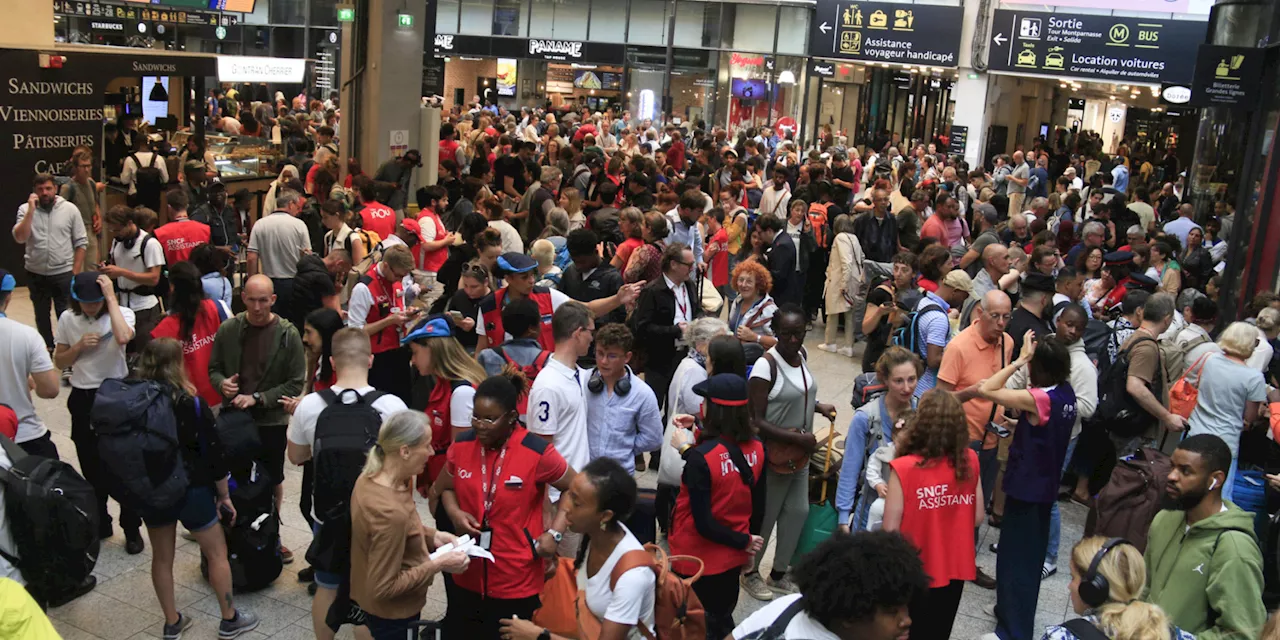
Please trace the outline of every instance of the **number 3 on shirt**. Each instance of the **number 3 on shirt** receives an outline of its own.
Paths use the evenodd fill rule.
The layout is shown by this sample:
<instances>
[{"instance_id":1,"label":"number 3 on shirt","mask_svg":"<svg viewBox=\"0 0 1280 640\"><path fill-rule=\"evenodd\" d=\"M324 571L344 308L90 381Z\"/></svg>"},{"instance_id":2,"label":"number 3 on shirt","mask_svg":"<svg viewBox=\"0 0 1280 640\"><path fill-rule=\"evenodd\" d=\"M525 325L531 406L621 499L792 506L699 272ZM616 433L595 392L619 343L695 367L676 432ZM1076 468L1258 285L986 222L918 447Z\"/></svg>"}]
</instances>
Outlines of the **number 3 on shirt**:
<instances>
[{"instance_id":1,"label":"number 3 on shirt","mask_svg":"<svg viewBox=\"0 0 1280 640\"><path fill-rule=\"evenodd\" d=\"M537 419L544 423L549 420L549 402L545 401L540 401L538 407Z\"/></svg>"}]
</instances>

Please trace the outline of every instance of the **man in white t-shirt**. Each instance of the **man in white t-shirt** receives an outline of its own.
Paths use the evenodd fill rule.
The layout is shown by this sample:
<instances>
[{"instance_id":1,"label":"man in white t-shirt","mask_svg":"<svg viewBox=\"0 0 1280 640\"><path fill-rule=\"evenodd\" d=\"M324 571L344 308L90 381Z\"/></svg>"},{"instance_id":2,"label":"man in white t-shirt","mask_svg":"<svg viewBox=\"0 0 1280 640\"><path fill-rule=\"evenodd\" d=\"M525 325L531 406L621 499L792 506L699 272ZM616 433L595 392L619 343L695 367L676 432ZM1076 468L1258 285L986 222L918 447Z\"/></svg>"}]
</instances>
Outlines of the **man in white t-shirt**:
<instances>
[{"instance_id":1,"label":"man in white t-shirt","mask_svg":"<svg viewBox=\"0 0 1280 640\"><path fill-rule=\"evenodd\" d=\"M939 611L929 618L920 615L913 619L908 610L913 598L921 596L928 590L930 581L915 547L903 536L897 532L877 531L851 535L837 534L803 557L792 570L800 593L778 597L746 618L733 630L732 639L740 640L768 630L778 631L763 636L785 640L839 640L844 637L865 640L893 640L907 636L913 625L920 630L948 633L955 618Z\"/></svg>"},{"instance_id":2,"label":"man in white t-shirt","mask_svg":"<svg viewBox=\"0 0 1280 640\"><path fill-rule=\"evenodd\" d=\"M121 303L131 309L136 317L135 335L128 348L129 353L140 353L150 341L151 332L164 316L158 298L152 290L158 284L165 261L162 243L152 235L140 229L134 220L133 210L124 205L112 206L106 216L107 227L114 239L111 249L111 263L100 268L100 272L115 280Z\"/></svg>"},{"instance_id":3,"label":"man in white t-shirt","mask_svg":"<svg viewBox=\"0 0 1280 640\"><path fill-rule=\"evenodd\" d=\"M564 303L553 314L552 325L555 347L553 354L535 380L529 393L527 415L529 431L542 436L552 443L574 470L582 469L591 460L588 440L586 396L589 373L578 367L576 362L590 351L595 326L593 314L583 303L570 300ZM552 502L559 501L560 491L549 486L549 496Z\"/></svg>"},{"instance_id":4,"label":"man in white t-shirt","mask_svg":"<svg viewBox=\"0 0 1280 640\"><path fill-rule=\"evenodd\" d=\"M364 396L376 390L368 384L368 373L373 359L369 338L361 329L343 327L332 336L331 360L337 376L335 383L329 390L344 404L354 404L358 395ZM292 416L287 431L287 457L294 465L301 465L312 459L317 422L322 412L330 405L321 393L313 392L300 399L281 399L285 405L293 404ZM315 573L316 592L312 604L313 629L318 639L327 640L334 638L335 630L326 625L325 618L336 597L343 576L316 568ZM371 406L384 420L393 414L408 409L403 401L393 394L387 394L375 399ZM318 536L324 514L313 512L313 532Z\"/></svg>"},{"instance_id":5,"label":"man in white t-shirt","mask_svg":"<svg viewBox=\"0 0 1280 640\"><path fill-rule=\"evenodd\" d=\"M56 398L59 392L60 376L51 359L42 337L34 328L8 318L5 314L16 283L14 277L5 270L0 269L0 403L11 408L17 416L18 424L14 441L31 454L59 460L57 449L47 429L36 412L30 396L29 384L33 385L36 395L46 399Z\"/></svg>"}]
</instances>

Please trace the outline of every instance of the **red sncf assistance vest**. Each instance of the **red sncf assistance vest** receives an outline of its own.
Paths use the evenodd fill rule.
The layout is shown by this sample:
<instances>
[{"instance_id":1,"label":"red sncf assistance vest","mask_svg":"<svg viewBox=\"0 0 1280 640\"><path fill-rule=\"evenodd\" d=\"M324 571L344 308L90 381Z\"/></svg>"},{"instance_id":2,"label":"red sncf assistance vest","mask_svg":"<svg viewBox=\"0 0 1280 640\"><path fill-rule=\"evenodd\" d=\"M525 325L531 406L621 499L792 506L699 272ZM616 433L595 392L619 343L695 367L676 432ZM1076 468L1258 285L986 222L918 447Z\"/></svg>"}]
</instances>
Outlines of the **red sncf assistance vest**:
<instances>
[{"instance_id":1,"label":"red sncf assistance vest","mask_svg":"<svg viewBox=\"0 0 1280 640\"><path fill-rule=\"evenodd\" d=\"M490 598L509 599L524 598L540 594L544 584L544 561L534 553L534 544L543 532L543 503L546 499L547 478L539 478L539 465L545 466L544 456L561 457L548 442L516 425L504 446L505 450L486 451L473 432L460 435L449 449L448 460L459 508L483 523L485 498L481 488L487 483L494 496L488 524L492 531L490 550L496 561L472 562L467 572L452 576L457 586ZM558 459L558 465L565 468L563 459ZM482 473L481 455L485 456Z\"/></svg>"},{"instance_id":2,"label":"red sncf assistance vest","mask_svg":"<svg viewBox=\"0 0 1280 640\"><path fill-rule=\"evenodd\" d=\"M424 474L419 476L417 486L420 493L426 498L429 491L446 464L448 450L453 441L453 427L451 421L451 399L455 390L464 386L471 386L467 380L442 380L434 375L430 381L430 389L424 405L410 407L424 412L429 418L432 431L431 445L434 452L429 460ZM415 396L413 405L420 405Z\"/></svg>"},{"instance_id":3,"label":"red sncf assistance vest","mask_svg":"<svg viewBox=\"0 0 1280 640\"><path fill-rule=\"evenodd\" d=\"M973 580L976 576L974 539L976 487L978 480L978 461L976 452L965 450L968 478L957 480L955 468L949 461L936 460L924 467L919 466L923 459L918 454L898 457L890 463L901 483L904 503L900 532L919 549L925 571L930 577L930 588L946 586L952 580Z\"/></svg>"},{"instance_id":4,"label":"red sncf assistance vest","mask_svg":"<svg viewBox=\"0 0 1280 640\"><path fill-rule=\"evenodd\" d=\"M490 346L496 346L506 341L501 315L508 289L504 287L482 298L478 306ZM541 328L538 340L544 350L553 350L555 346L551 323L554 310L550 290L546 288L534 286L528 297L537 304L541 318Z\"/></svg>"},{"instance_id":5,"label":"red sncf assistance vest","mask_svg":"<svg viewBox=\"0 0 1280 640\"><path fill-rule=\"evenodd\" d=\"M712 517L721 524L737 532L749 534L753 504L752 489L745 483L724 442L719 438L699 444L689 456L701 455L710 471ZM706 539L697 532L690 506L688 491L682 489L677 500L668 542L673 555L693 555L702 558L705 567L704 575L713 575L739 568L746 562L748 555L745 549L735 549ZM762 476L764 461L763 445L758 438L745 443L737 443L757 482L764 482Z\"/></svg>"},{"instance_id":6,"label":"red sncf assistance vest","mask_svg":"<svg viewBox=\"0 0 1280 640\"><path fill-rule=\"evenodd\" d=\"M365 320L366 325L375 323L391 315L404 310L404 299L403 284L399 281L389 281L378 272L378 264L374 264L359 281L368 287L373 300ZM372 353L376 354L400 348L399 335L399 328L393 325L370 337Z\"/></svg>"},{"instance_id":7,"label":"red sncf assistance vest","mask_svg":"<svg viewBox=\"0 0 1280 640\"><path fill-rule=\"evenodd\" d=\"M415 258L415 262L421 270L432 273L438 272L448 258L448 247L443 247L430 252L420 243L414 246L412 250ZM421 212L417 219L429 218L433 221L435 228L435 240L443 239L448 233L443 223L437 214L432 209L426 209Z\"/></svg>"}]
</instances>

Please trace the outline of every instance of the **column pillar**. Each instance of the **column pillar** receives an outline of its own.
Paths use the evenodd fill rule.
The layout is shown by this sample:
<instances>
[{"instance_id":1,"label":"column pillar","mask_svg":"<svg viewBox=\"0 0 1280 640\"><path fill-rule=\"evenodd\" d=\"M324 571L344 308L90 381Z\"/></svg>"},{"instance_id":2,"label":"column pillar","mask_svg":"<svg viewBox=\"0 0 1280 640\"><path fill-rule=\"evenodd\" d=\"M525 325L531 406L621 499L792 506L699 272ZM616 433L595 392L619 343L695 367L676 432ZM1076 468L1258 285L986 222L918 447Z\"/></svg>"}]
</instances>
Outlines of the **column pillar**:
<instances>
[{"instance_id":1,"label":"column pillar","mask_svg":"<svg viewBox=\"0 0 1280 640\"><path fill-rule=\"evenodd\" d=\"M356 21L343 24L342 64L340 70L341 102L344 112L341 126L342 140L341 151L343 166L349 154L358 157L366 174L372 176L380 164L391 157L390 136L393 130L408 130L407 140L416 141L421 135L420 112L425 30L428 23L428 10L432 12L430 23L434 23L434 3L405 3L400 0L360 0L356 5ZM400 26L401 13L412 15L412 26ZM426 184L425 179L416 175L418 184Z\"/></svg>"},{"instance_id":2,"label":"column pillar","mask_svg":"<svg viewBox=\"0 0 1280 640\"><path fill-rule=\"evenodd\" d=\"M983 152L988 123L987 109L989 77L986 71L986 60L974 60L973 49L989 52L989 43L975 43L975 38L989 39L991 35L989 26L991 15L984 16L985 20L979 20L980 9L987 8L994 12L994 3L965 2L962 24L961 47L958 59L957 79L949 96L955 102L954 115L951 124L969 127L964 159L972 169L980 169L984 163ZM979 32L976 27L980 22L988 27ZM967 43L973 43L974 47L966 48Z\"/></svg>"}]
</instances>

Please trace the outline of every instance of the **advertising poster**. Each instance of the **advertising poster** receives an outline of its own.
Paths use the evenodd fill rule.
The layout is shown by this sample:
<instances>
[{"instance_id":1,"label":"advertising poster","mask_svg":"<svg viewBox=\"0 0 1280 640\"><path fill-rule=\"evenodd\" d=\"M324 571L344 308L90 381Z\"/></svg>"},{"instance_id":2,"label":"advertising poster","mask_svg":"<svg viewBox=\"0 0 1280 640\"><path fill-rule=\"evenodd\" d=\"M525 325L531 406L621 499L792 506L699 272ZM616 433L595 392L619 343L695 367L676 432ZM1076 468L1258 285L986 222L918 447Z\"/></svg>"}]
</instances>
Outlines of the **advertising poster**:
<instances>
[{"instance_id":1,"label":"advertising poster","mask_svg":"<svg viewBox=\"0 0 1280 640\"><path fill-rule=\"evenodd\" d=\"M517 60L509 58L499 58L496 63L497 85L497 91L499 96L510 97L516 96L517 79Z\"/></svg>"}]
</instances>

